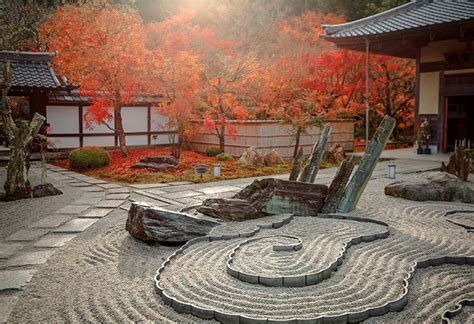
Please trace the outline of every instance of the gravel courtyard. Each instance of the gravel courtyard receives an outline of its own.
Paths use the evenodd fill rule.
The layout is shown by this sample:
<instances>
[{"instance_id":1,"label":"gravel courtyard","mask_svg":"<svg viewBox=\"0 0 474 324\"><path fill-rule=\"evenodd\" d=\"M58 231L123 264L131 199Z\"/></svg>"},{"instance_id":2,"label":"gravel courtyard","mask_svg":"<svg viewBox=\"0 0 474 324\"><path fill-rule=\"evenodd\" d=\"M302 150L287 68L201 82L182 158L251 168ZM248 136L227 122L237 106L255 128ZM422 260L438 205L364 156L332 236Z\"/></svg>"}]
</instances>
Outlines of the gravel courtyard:
<instances>
[{"instance_id":1,"label":"gravel courtyard","mask_svg":"<svg viewBox=\"0 0 474 324\"><path fill-rule=\"evenodd\" d=\"M386 164L380 162L356 210L349 215L388 224L390 236L375 238L387 227L370 222L360 222L348 219L295 217L281 227L262 229L255 235L255 242L243 246L234 256L235 267L240 271L263 276L272 274L297 276L319 271L335 261L344 249L346 256L329 277L316 284L300 287L273 287L245 282L227 274L226 262L232 250L248 238L238 237L232 239L196 243L176 256L164 269L160 276L160 284L168 296L200 308L231 314L240 314L242 319L300 320L341 315L368 311L400 298L408 287L407 304L401 312L389 312L381 316L372 316L365 322L440 322L444 311L455 308L458 302L474 299L474 272L471 264L444 264L417 269L406 288L404 280L410 272L414 262L443 256L474 257L474 236L468 229L474 221L474 206L460 203L413 202L383 195L383 187L392 182L385 177ZM178 184L167 186L142 186L134 187L97 183L79 184L89 179L66 180L75 176L56 169L51 178L53 183L61 185L66 195L42 206L34 200L21 202L18 210L1 202L2 246L16 244L19 251L51 252L44 262L15 264L10 260L18 254L2 255L0 276L13 271L31 271L31 281L16 287L3 287L0 295L2 318L12 323L35 322L113 322L136 321L174 322L209 322L196 316L179 313L165 303L154 287L154 278L162 263L180 247L145 244L130 237L124 228L129 200L143 200L175 210L198 203L209 196L229 197L250 181L244 180L202 185ZM37 222L59 209L74 203L74 198L89 207L66 218L67 223L73 217L96 220L82 231L71 233L56 230L55 235L74 235L63 247L39 248L33 246L41 236L33 240L14 242L8 241L8 234L32 222ZM239 234L260 225L276 223L281 217L272 217L245 223L229 223L213 230L214 234ZM416 171L433 168L438 163L418 162L401 160L396 162L399 170L396 180L417 177ZM272 245L292 243L286 236L297 236L303 244L299 251L272 251ZM472 322L474 315L472 306L465 306L453 321ZM335 170L322 170L316 181L328 183ZM348 247L347 242L359 236L373 236L373 240L357 242ZM91 210L109 209L109 213L101 217L91 217ZM37 227L51 232L42 235L52 235L55 227ZM12 220L18 215L24 216L16 224ZM103 201L121 201L115 205Z\"/></svg>"}]
</instances>

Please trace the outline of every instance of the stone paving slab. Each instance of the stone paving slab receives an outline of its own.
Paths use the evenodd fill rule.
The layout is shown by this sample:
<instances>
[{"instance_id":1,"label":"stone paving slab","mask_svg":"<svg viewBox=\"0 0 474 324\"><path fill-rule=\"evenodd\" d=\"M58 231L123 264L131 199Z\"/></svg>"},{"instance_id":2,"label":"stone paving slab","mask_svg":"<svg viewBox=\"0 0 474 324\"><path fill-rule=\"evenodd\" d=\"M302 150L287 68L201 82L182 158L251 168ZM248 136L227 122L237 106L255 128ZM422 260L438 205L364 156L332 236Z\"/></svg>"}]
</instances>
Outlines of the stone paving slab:
<instances>
[{"instance_id":1,"label":"stone paving slab","mask_svg":"<svg viewBox=\"0 0 474 324\"><path fill-rule=\"evenodd\" d=\"M107 191L112 194L129 193L130 191L127 187L124 187L120 188L112 188Z\"/></svg>"},{"instance_id":2,"label":"stone paving slab","mask_svg":"<svg viewBox=\"0 0 474 324\"><path fill-rule=\"evenodd\" d=\"M83 231L93 224L99 219L95 218L82 218L80 219L73 219L54 230L53 231L53 232L60 233L78 233Z\"/></svg>"},{"instance_id":3,"label":"stone paving slab","mask_svg":"<svg viewBox=\"0 0 474 324\"><path fill-rule=\"evenodd\" d=\"M104 189L96 186L92 186L90 187L82 187L81 190L85 192L102 192L103 190Z\"/></svg>"},{"instance_id":4,"label":"stone paving slab","mask_svg":"<svg viewBox=\"0 0 474 324\"><path fill-rule=\"evenodd\" d=\"M106 216L113 211L113 209L105 208L93 208L84 213L85 214L80 215L81 218L101 218Z\"/></svg>"},{"instance_id":5,"label":"stone paving slab","mask_svg":"<svg viewBox=\"0 0 474 324\"><path fill-rule=\"evenodd\" d=\"M198 191L207 195L210 195L218 193L233 191L239 191L242 189L241 188L233 186L216 186L214 187L204 188L196 189L196 191Z\"/></svg>"},{"instance_id":6,"label":"stone paving slab","mask_svg":"<svg viewBox=\"0 0 474 324\"><path fill-rule=\"evenodd\" d=\"M109 194L104 198L107 200L125 200L129 198L130 194L128 193L123 193L119 194Z\"/></svg>"},{"instance_id":7,"label":"stone paving slab","mask_svg":"<svg viewBox=\"0 0 474 324\"><path fill-rule=\"evenodd\" d=\"M196 196L200 195L202 194L200 192L192 191L187 190L189 191L184 191L171 193L167 193L160 196L162 197L171 199L180 198L184 198Z\"/></svg>"},{"instance_id":8,"label":"stone paving slab","mask_svg":"<svg viewBox=\"0 0 474 324\"><path fill-rule=\"evenodd\" d=\"M28 227L33 228L55 228L70 220L73 216L71 215L62 215L58 214L60 215L54 215L48 216L28 226Z\"/></svg>"},{"instance_id":9,"label":"stone paving slab","mask_svg":"<svg viewBox=\"0 0 474 324\"><path fill-rule=\"evenodd\" d=\"M13 258L8 259L5 265L9 267L16 266L38 265L45 263L48 259L55 251L39 251L37 252L21 252L17 253Z\"/></svg>"},{"instance_id":10,"label":"stone paving slab","mask_svg":"<svg viewBox=\"0 0 474 324\"><path fill-rule=\"evenodd\" d=\"M81 197L81 198L77 200L72 203L74 205L94 205L98 203L101 199L101 197Z\"/></svg>"},{"instance_id":11,"label":"stone paving slab","mask_svg":"<svg viewBox=\"0 0 474 324\"><path fill-rule=\"evenodd\" d=\"M119 207L122 209L128 212L130 210L131 206L131 202L128 202L123 204ZM157 205L156 207L158 207Z\"/></svg>"},{"instance_id":12,"label":"stone paving slab","mask_svg":"<svg viewBox=\"0 0 474 324\"><path fill-rule=\"evenodd\" d=\"M35 271L33 270L2 270L0 273L0 291L11 290L21 290L31 279Z\"/></svg>"},{"instance_id":13,"label":"stone paving slab","mask_svg":"<svg viewBox=\"0 0 474 324\"><path fill-rule=\"evenodd\" d=\"M101 184L97 185L100 186L102 188L107 189L122 188L123 186L113 183L106 183L105 184Z\"/></svg>"},{"instance_id":14,"label":"stone paving slab","mask_svg":"<svg viewBox=\"0 0 474 324\"><path fill-rule=\"evenodd\" d=\"M84 211L90 207L89 205L68 205L56 211L56 214L70 214L74 215L79 214Z\"/></svg>"},{"instance_id":15,"label":"stone paving slab","mask_svg":"<svg viewBox=\"0 0 474 324\"><path fill-rule=\"evenodd\" d=\"M0 323L6 323L8 318L10 314L17 302L18 302L19 298L15 296L0 296Z\"/></svg>"},{"instance_id":16,"label":"stone paving slab","mask_svg":"<svg viewBox=\"0 0 474 324\"><path fill-rule=\"evenodd\" d=\"M92 184L84 182L80 181L82 182L73 182L69 183L70 186L75 187L88 187L92 186Z\"/></svg>"},{"instance_id":17,"label":"stone paving slab","mask_svg":"<svg viewBox=\"0 0 474 324\"><path fill-rule=\"evenodd\" d=\"M101 201L95 205L96 207L101 208L115 208L119 207L123 202L124 204L124 200L103 200Z\"/></svg>"},{"instance_id":18,"label":"stone paving slab","mask_svg":"<svg viewBox=\"0 0 474 324\"><path fill-rule=\"evenodd\" d=\"M44 236L38 241L33 244L33 247L44 248L55 248L64 246L64 245L72 239L76 237L76 235L70 234L49 234L45 236Z\"/></svg>"},{"instance_id":19,"label":"stone paving slab","mask_svg":"<svg viewBox=\"0 0 474 324\"><path fill-rule=\"evenodd\" d=\"M192 206L201 205L202 203L202 201L197 199L195 199L191 197L189 197L185 198L175 199L177 202L187 206Z\"/></svg>"},{"instance_id":20,"label":"stone paving slab","mask_svg":"<svg viewBox=\"0 0 474 324\"><path fill-rule=\"evenodd\" d=\"M130 187L138 189L147 189L163 187L167 187L170 185L166 183L156 183L154 184L140 184L130 185Z\"/></svg>"},{"instance_id":21,"label":"stone paving slab","mask_svg":"<svg viewBox=\"0 0 474 324\"><path fill-rule=\"evenodd\" d=\"M24 247L24 244L18 243L0 243L0 259L5 259L10 257Z\"/></svg>"},{"instance_id":22,"label":"stone paving slab","mask_svg":"<svg viewBox=\"0 0 474 324\"><path fill-rule=\"evenodd\" d=\"M160 189L146 189L145 191L154 195L159 195L166 194L167 192Z\"/></svg>"},{"instance_id":23,"label":"stone paving slab","mask_svg":"<svg viewBox=\"0 0 474 324\"><path fill-rule=\"evenodd\" d=\"M49 232L49 229L39 228L26 228L28 229L23 229L16 232L12 234L5 239L5 241L33 241L46 234Z\"/></svg>"},{"instance_id":24,"label":"stone paving slab","mask_svg":"<svg viewBox=\"0 0 474 324\"><path fill-rule=\"evenodd\" d=\"M102 191L89 192L85 192L83 193L81 198L101 198L105 197L105 192L101 190Z\"/></svg>"},{"instance_id":25,"label":"stone paving slab","mask_svg":"<svg viewBox=\"0 0 474 324\"><path fill-rule=\"evenodd\" d=\"M168 184L172 186L179 186L193 184L192 182L186 181L177 181L173 182L169 182Z\"/></svg>"}]
</instances>

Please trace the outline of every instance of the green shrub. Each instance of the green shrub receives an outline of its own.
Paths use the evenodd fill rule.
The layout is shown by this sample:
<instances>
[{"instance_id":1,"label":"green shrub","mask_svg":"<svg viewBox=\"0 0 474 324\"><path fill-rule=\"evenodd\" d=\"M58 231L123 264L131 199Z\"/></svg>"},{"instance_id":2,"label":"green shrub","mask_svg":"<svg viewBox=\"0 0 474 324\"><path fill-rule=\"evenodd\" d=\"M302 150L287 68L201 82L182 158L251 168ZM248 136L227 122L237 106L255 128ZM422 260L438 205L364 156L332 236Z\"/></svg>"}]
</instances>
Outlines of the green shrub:
<instances>
[{"instance_id":1,"label":"green shrub","mask_svg":"<svg viewBox=\"0 0 474 324\"><path fill-rule=\"evenodd\" d=\"M220 148L216 147L210 147L206 149L206 155L210 157L215 157L221 153L221 152Z\"/></svg>"},{"instance_id":2,"label":"green shrub","mask_svg":"<svg viewBox=\"0 0 474 324\"><path fill-rule=\"evenodd\" d=\"M222 161L226 161L233 160L234 158L233 156L228 153L224 152L222 153L221 153L216 156L217 160Z\"/></svg>"},{"instance_id":3,"label":"green shrub","mask_svg":"<svg viewBox=\"0 0 474 324\"><path fill-rule=\"evenodd\" d=\"M465 155L466 157L471 159L474 160L474 149L468 149L466 150L465 151Z\"/></svg>"},{"instance_id":4,"label":"green shrub","mask_svg":"<svg viewBox=\"0 0 474 324\"><path fill-rule=\"evenodd\" d=\"M110 162L110 157L108 153L104 149L96 147L85 147L74 149L69 155L69 162L71 166L81 169L84 169L102 167L108 165Z\"/></svg>"}]
</instances>

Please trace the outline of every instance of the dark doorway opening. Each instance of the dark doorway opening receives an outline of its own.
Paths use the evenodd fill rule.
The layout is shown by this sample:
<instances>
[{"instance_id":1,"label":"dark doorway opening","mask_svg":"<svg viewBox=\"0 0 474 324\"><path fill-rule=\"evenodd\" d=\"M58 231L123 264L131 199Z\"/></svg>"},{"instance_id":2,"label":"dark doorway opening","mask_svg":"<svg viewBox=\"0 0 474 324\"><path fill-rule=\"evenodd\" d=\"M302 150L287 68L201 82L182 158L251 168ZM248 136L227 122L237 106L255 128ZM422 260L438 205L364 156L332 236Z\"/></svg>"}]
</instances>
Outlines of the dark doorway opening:
<instances>
[{"instance_id":1,"label":"dark doorway opening","mask_svg":"<svg viewBox=\"0 0 474 324\"><path fill-rule=\"evenodd\" d=\"M446 118L446 129L447 131L445 135L446 151L454 151L455 143L460 141L465 140L474 146L474 95L469 95L467 96L451 96L447 97Z\"/></svg>"}]
</instances>

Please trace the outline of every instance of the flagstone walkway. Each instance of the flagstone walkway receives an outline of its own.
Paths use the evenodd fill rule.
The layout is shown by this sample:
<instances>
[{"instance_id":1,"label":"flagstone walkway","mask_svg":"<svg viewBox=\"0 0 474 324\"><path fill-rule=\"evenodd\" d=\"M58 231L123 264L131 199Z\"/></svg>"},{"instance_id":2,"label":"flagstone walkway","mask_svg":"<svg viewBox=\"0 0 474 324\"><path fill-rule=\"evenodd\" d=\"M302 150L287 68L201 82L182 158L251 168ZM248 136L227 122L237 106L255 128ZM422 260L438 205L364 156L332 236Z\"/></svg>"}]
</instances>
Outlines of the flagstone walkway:
<instances>
[{"instance_id":1,"label":"flagstone walkway","mask_svg":"<svg viewBox=\"0 0 474 324\"><path fill-rule=\"evenodd\" d=\"M13 202L0 202L0 219L5 222L19 213L23 216L22 222L14 225L15 231L0 236L0 322L5 322L34 275L59 250L80 235L98 235L108 227L99 225L118 210L127 211L133 201L144 201L173 210L180 210L186 207L198 205L205 199L211 197L230 197L254 179L241 179L201 184L193 184L185 182L127 185L110 183L49 165L48 180L62 189L69 198L62 201L55 201L49 207L49 201L62 198L44 198ZM439 161L401 159L396 161L397 173L413 173L439 168ZM334 176L336 168L320 170L317 179L318 183L329 184ZM379 162L373 175L373 179L386 178L388 162ZM38 163L32 163L31 176L38 178L40 172ZM287 178L289 175L278 175L277 178Z\"/></svg>"}]
</instances>

